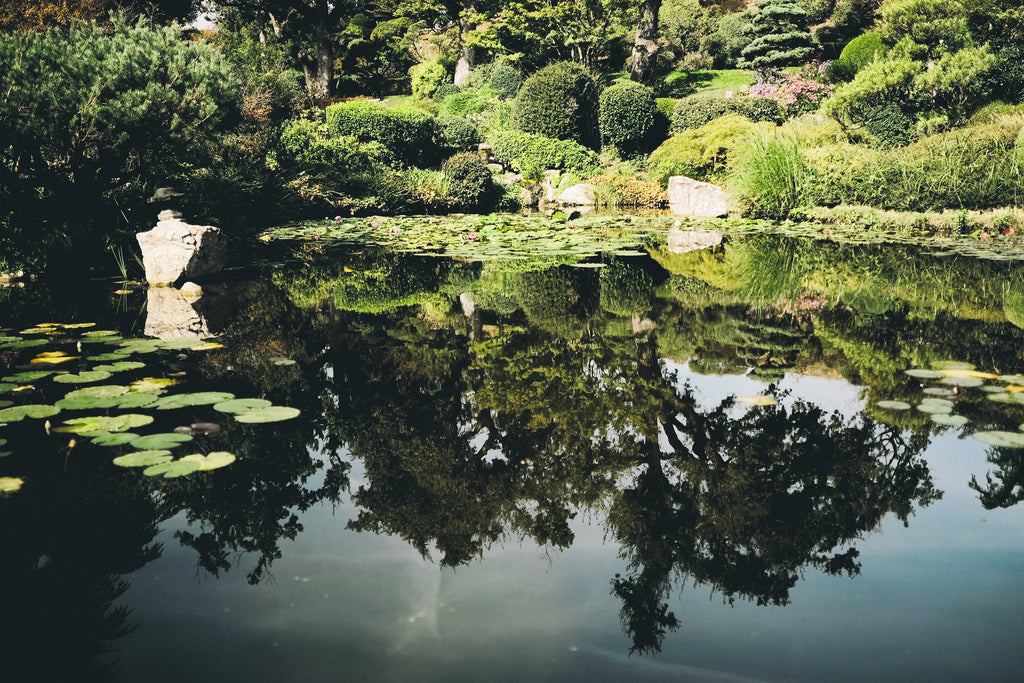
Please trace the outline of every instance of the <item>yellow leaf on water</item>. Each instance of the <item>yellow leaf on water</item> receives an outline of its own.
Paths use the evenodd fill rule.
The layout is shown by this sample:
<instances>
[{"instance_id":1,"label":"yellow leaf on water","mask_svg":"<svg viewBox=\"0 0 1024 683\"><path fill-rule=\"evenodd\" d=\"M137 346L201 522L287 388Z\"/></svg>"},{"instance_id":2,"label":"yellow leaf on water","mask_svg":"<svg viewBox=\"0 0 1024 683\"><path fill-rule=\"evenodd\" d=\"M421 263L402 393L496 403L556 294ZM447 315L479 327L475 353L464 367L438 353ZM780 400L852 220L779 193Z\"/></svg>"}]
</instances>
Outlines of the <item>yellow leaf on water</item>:
<instances>
[{"instance_id":1,"label":"yellow leaf on water","mask_svg":"<svg viewBox=\"0 0 1024 683\"><path fill-rule=\"evenodd\" d=\"M1020 392L1024 392L1024 386L1011 385L1004 388L1006 391L1015 393Z\"/></svg>"},{"instance_id":2,"label":"yellow leaf on water","mask_svg":"<svg viewBox=\"0 0 1024 683\"><path fill-rule=\"evenodd\" d=\"M19 490L25 482L21 478L11 477L0 477L0 493L13 492Z\"/></svg>"},{"instance_id":3,"label":"yellow leaf on water","mask_svg":"<svg viewBox=\"0 0 1024 683\"><path fill-rule=\"evenodd\" d=\"M946 377L971 378L984 380L989 379L997 379L999 375L972 370L963 370L951 369L949 370L940 370L938 371Z\"/></svg>"}]
</instances>

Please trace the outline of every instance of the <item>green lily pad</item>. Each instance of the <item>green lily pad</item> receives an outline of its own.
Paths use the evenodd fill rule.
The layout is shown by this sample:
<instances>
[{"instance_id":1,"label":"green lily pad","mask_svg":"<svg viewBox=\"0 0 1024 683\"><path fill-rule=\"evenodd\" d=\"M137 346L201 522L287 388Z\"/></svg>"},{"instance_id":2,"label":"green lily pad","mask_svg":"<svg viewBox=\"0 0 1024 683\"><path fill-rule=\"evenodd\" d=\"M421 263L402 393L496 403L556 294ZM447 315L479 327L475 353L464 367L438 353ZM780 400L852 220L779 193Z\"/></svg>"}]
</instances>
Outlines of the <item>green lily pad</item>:
<instances>
[{"instance_id":1,"label":"green lily pad","mask_svg":"<svg viewBox=\"0 0 1024 683\"><path fill-rule=\"evenodd\" d=\"M183 443L194 440L191 435L175 433L161 433L140 437L130 443L132 446L141 450L156 449L169 449L177 447Z\"/></svg>"},{"instance_id":2,"label":"green lily pad","mask_svg":"<svg viewBox=\"0 0 1024 683\"><path fill-rule=\"evenodd\" d=\"M972 377L946 377L940 381L940 383L964 388L978 387L984 384L983 380Z\"/></svg>"},{"instance_id":3,"label":"green lily pad","mask_svg":"<svg viewBox=\"0 0 1024 683\"><path fill-rule=\"evenodd\" d=\"M890 400L877 401L875 405L881 408L889 410L900 410L898 411L908 410L912 407L910 404L902 401Z\"/></svg>"},{"instance_id":4,"label":"green lily pad","mask_svg":"<svg viewBox=\"0 0 1024 683\"><path fill-rule=\"evenodd\" d=\"M138 361L120 361L108 364L98 365L93 368L93 371L105 371L110 373L140 369L146 367L146 364Z\"/></svg>"},{"instance_id":5,"label":"green lily pad","mask_svg":"<svg viewBox=\"0 0 1024 683\"><path fill-rule=\"evenodd\" d=\"M130 356L130 352L110 352L108 353L100 354L88 357L90 361L121 361Z\"/></svg>"},{"instance_id":6,"label":"green lily pad","mask_svg":"<svg viewBox=\"0 0 1024 683\"><path fill-rule=\"evenodd\" d=\"M1001 392L1003 393L992 393L987 395L987 398L992 401L1000 403L1015 404L1024 404L1024 396L1019 393Z\"/></svg>"},{"instance_id":7,"label":"green lily pad","mask_svg":"<svg viewBox=\"0 0 1024 683\"><path fill-rule=\"evenodd\" d=\"M25 339L15 342L11 342L4 344L1 348L27 348L41 346L50 342L46 339Z\"/></svg>"},{"instance_id":8,"label":"green lily pad","mask_svg":"<svg viewBox=\"0 0 1024 683\"><path fill-rule=\"evenodd\" d=\"M25 480L15 477L0 477L0 493L9 493L17 491L23 486Z\"/></svg>"},{"instance_id":9,"label":"green lily pad","mask_svg":"<svg viewBox=\"0 0 1024 683\"><path fill-rule=\"evenodd\" d=\"M110 400L114 402L110 407L114 407L122 409L131 409L151 407L156 404L160 397L157 393L151 392L145 393L129 393Z\"/></svg>"},{"instance_id":10,"label":"green lily pad","mask_svg":"<svg viewBox=\"0 0 1024 683\"><path fill-rule=\"evenodd\" d=\"M260 408L242 413L236 414L235 419L240 422L247 423L264 423L282 421L294 418L300 414L300 410L295 408L279 406L268 406L270 407Z\"/></svg>"},{"instance_id":11,"label":"green lily pad","mask_svg":"<svg viewBox=\"0 0 1024 683\"><path fill-rule=\"evenodd\" d=\"M87 432L82 435L90 438L93 444L101 446L117 446L127 444L140 437L139 435L131 432L124 432L114 433L102 430L94 432Z\"/></svg>"},{"instance_id":12,"label":"green lily pad","mask_svg":"<svg viewBox=\"0 0 1024 683\"><path fill-rule=\"evenodd\" d=\"M41 371L27 371L7 376L2 378L2 382L13 382L19 384L30 383L46 377L52 374L55 371L49 370L45 370Z\"/></svg>"},{"instance_id":13,"label":"green lily pad","mask_svg":"<svg viewBox=\"0 0 1024 683\"><path fill-rule=\"evenodd\" d=\"M26 417L38 419L50 417L59 413L61 409L55 405L26 404L0 409L0 423L5 422L15 422L20 421Z\"/></svg>"},{"instance_id":14,"label":"green lily pad","mask_svg":"<svg viewBox=\"0 0 1024 683\"><path fill-rule=\"evenodd\" d=\"M929 387L922 390L923 393L930 396L947 397L957 395L952 390L944 387Z\"/></svg>"},{"instance_id":15,"label":"green lily pad","mask_svg":"<svg viewBox=\"0 0 1024 683\"><path fill-rule=\"evenodd\" d=\"M1018 374L1011 375L1002 375L998 377L999 381L1003 382L1007 384L1020 385L1024 385L1024 375Z\"/></svg>"},{"instance_id":16,"label":"green lily pad","mask_svg":"<svg viewBox=\"0 0 1024 683\"><path fill-rule=\"evenodd\" d=\"M0 393L5 393L17 388L18 384L10 383L0 383Z\"/></svg>"},{"instance_id":17,"label":"green lily pad","mask_svg":"<svg viewBox=\"0 0 1024 683\"><path fill-rule=\"evenodd\" d=\"M158 378L148 377L133 382L129 387L130 391L142 393L155 392L161 393L167 388L179 384L181 381L174 378Z\"/></svg>"},{"instance_id":18,"label":"green lily pad","mask_svg":"<svg viewBox=\"0 0 1024 683\"><path fill-rule=\"evenodd\" d=\"M81 337L102 337L106 336L119 335L120 333L115 330L90 330L82 333Z\"/></svg>"},{"instance_id":19,"label":"green lily pad","mask_svg":"<svg viewBox=\"0 0 1024 683\"><path fill-rule=\"evenodd\" d=\"M120 342L119 346L126 351L130 353L146 354L158 351L160 347L156 340L142 340L134 339Z\"/></svg>"},{"instance_id":20,"label":"green lily pad","mask_svg":"<svg viewBox=\"0 0 1024 683\"><path fill-rule=\"evenodd\" d=\"M981 431L973 433L972 436L976 439L990 445L1009 448L1024 448L1024 433L1001 431Z\"/></svg>"},{"instance_id":21,"label":"green lily pad","mask_svg":"<svg viewBox=\"0 0 1024 683\"><path fill-rule=\"evenodd\" d=\"M80 340L82 344L112 344L123 340L122 336L117 335L84 337Z\"/></svg>"},{"instance_id":22,"label":"green lily pad","mask_svg":"<svg viewBox=\"0 0 1024 683\"><path fill-rule=\"evenodd\" d=\"M170 451L166 450L146 450L144 451L137 451L118 457L113 460L113 464L123 467L147 467L172 461L173 457Z\"/></svg>"},{"instance_id":23,"label":"green lily pad","mask_svg":"<svg viewBox=\"0 0 1024 683\"><path fill-rule=\"evenodd\" d=\"M940 379L944 377L942 373L937 371L924 369L918 369L913 369L905 370L905 374L918 379Z\"/></svg>"},{"instance_id":24,"label":"green lily pad","mask_svg":"<svg viewBox=\"0 0 1024 683\"><path fill-rule=\"evenodd\" d=\"M274 365L281 366L295 365L296 361L292 359L282 358L272 360Z\"/></svg>"},{"instance_id":25,"label":"green lily pad","mask_svg":"<svg viewBox=\"0 0 1024 683\"><path fill-rule=\"evenodd\" d=\"M191 454L180 459L184 461L193 461L199 464L199 469L203 471L217 469L228 465L232 463L236 460L236 456L232 453L221 451L216 451L206 455L198 454Z\"/></svg>"},{"instance_id":26,"label":"green lily pad","mask_svg":"<svg viewBox=\"0 0 1024 683\"><path fill-rule=\"evenodd\" d=\"M242 413L251 411L255 409L271 407L273 402L265 399L253 398L240 398L217 403L213 405L213 409L220 412L233 413Z\"/></svg>"},{"instance_id":27,"label":"green lily pad","mask_svg":"<svg viewBox=\"0 0 1024 683\"><path fill-rule=\"evenodd\" d=\"M929 398L922 399L920 403L923 405L928 405L943 406L951 408L956 404L952 401L945 398L931 397L927 397Z\"/></svg>"},{"instance_id":28,"label":"green lily pad","mask_svg":"<svg viewBox=\"0 0 1024 683\"><path fill-rule=\"evenodd\" d=\"M936 370L975 370L976 366L968 362L950 361L933 361L929 363L930 367Z\"/></svg>"},{"instance_id":29,"label":"green lily pad","mask_svg":"<svg viewBox=\"0 0 1024 683\"><path fill-rule=\"evenodd\" d=\"M56 428L54 431L82 434L99 431L116 432L122 432L138 427L147 425L153 422L154 418L150 415L136 414L129 413L115 416L97 416L74 418L64 421L65 426Z\"/></svg>"},{"instance_id":30,"label":"green lily pad","mask_svg":"<svg viewBox=\"0 0 1024 683\"><path fill-rule=\"evenodd\" d=\"M952 406L947 405L922 403L916 407L918 411L932 414L939 413L950 413L952 410Z\"/></svg>"},{"instance_id":31,"label":"green lily pad","mask_svg":"<svg viewBox=\"0 0 1024 683\"><path fill-rule=\"evenodd\" d=\"M160 410L166 410L192 406L214 404L230 400L235 398L234 394L226 392L195 392L197 393L177 394L164 397L158 401L156 408Z\"/></svg>"},{"instance_id":32,"label":"green lily pad","mask_svg":"<svg viewBox=\"0 0 1024 683\"><path fill-rule=\"evenodd\" d=\"M203 343L203 341L197 337L177 337L179 338L162 339L154 341L160 348L170 350L180 350L192 348Z\"/></svg>"},{"instance_id":33,"label":"green lily pad","mask_svg":"<svg viewBox=\"0 0 1024 683\"><path fill-rule=\"evenodd\" d=\"M118 398L128 392L128 387L119 385L102 385L75 390L70 392L63 398L56 402L57 406L63 409L74 410L85 410L97 408L111 408L118 404Z\"/></svg>"},{"instance_id":34,"label":"green lily pad","mask_svg":"<svg viewBox=\"0 0 1024 683\"><path fill-rule=\"evenodd\" d=\"M162 476L165 478L175 478L188 475L200 469L200 464L191 460L175 460L175 461L154 465L144 470L143 474L147 476Z\"/></svg>"},{"instance_id":35,"label":"green lily pad","mask_svg":"<svg viewBox=\"0 0 1024 683\"><path fill-rule=\"evenodd\" d=\"M112 373L102 370L93 370L75 374L71 373L57 375L53 379L54 382L61 383L77 384L82 383L89 383L101 381L110 378Z\"/></svg>"},{"instance_id":36,"label":"green lily pad","mask_svg":"<svg viewBox=\"0 0 1024 683\"><path fill-rule=\"evenodd\" d=\"M948 413L934 413L930 415L931 421L941 426L961 426L970 422L969 418L961 415L956 415Z\"/></svg>"}]
</instances>

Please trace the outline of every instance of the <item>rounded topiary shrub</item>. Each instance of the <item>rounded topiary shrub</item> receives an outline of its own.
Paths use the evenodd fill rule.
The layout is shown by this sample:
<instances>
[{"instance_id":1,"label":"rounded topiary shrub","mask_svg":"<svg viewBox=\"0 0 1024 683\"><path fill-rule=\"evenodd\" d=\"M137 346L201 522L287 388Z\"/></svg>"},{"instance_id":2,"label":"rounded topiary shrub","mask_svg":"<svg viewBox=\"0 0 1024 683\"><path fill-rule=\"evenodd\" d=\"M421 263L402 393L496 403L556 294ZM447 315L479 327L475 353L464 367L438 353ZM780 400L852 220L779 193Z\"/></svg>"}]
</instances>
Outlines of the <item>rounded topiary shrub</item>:
<instances>
[{"instance_id":1,"label":"rounded topiary shrub","mask_svg":"<svg viewBox=\"0 0 1024 683\"><path fill-rule=\"evenodd\" d=\"M335 135L351 135L364 142L375 141L381 143L391 154L395 162L415 166L427 166L435 163L439 155L439 134L433 117L423 110L409 106L390 107L381 102L371 101L352 101L329 106L326 111L326 122Z\"/></svg>"},{"instance_id":2,"label":"rounded topiary shrub","mask_svg":"<svg viewBox=\"0 0 1024 683\"><path fill-rule=\"evenodd\" d=\"M513 67L507 64L501 63L497 63L491 69L487 79L487 84L495 91L499 98L504 99L510 99L515 97L523 82L521 73Z\"/></svg>"},{"instance_id":3,"label":"rounded topiary shrub","mask_svg":"<svg viewBox=\"0 0 1024 683\"><path fill-rule=\"evenodd\" d=\"M448 115L440 115L437 122L445 145L451 150L466 151L474 149L482 140L479 132L476 126L466 118Z\"/></svg>"},{"instance_id":4,"label":"rounded topiary shrub","mask_svg":"<svg viewBox=\"0 0 1024 683\"><path fill-rule=\"evenodd\" d=\"M633 156L647 152L657 113L657 106L652 88L634 82L622 82L605 89L599 99L599 118L602 138L613 145L625 156Z\"/></svg>"},{"instance_id":5,"label":"rounded topiary shrub","mask_svg":"<svg viewBox=\"0 0 1024 683\"><path fill-rule=\"evenodd\" d=\"M479 155L466 152L450 157L443 165L442 170L445 186L445 195L452 209L471 210L487 205L493 194L493 182L491 170Z\"/></svg>"},{"instance_id":6,"label":"rounded topiary shrub","mask_svg":"<svg viewBox=\"0 0 1024 683\"><path fill-rule=\"evenodd\" d=\"M512 104L511 120L513 127L525 132L563 140L572 140L593 149L600 147L599 108L600 85L591 73L581 65L571 62L560 62L545 67L527 79L520 89Z\"/></svg>"}]
</instances>

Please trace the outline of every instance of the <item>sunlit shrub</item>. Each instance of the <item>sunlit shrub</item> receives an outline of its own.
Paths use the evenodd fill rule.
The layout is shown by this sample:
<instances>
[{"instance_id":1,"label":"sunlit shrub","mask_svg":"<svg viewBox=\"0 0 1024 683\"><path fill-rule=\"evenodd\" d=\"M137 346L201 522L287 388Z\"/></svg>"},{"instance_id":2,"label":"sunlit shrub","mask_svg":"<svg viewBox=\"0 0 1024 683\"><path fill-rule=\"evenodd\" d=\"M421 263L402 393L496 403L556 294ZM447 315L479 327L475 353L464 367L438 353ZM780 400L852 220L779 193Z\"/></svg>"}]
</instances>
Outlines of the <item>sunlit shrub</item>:
<instances>
[{"instance_id":1,"label":"sunlit shrub","mask_svg":"<svg viewBox=\"0 0 1024 683\"><path fill-rule=\"evenodd\" d=\"M583 177L588 177L597 172L599 165L598 157L594 151L572 141L554 139L519 131L502 131L492 134L489 139L494 156L499 162L510 165L513 169L524 173L530 170L556 169L573 171Z\"/></svg>"},{"instance_id":2,"label":"sunlit shrub","mask_svg":"<svg viewBox=\"0 0 1024 683\"><path fill-rule=\"evenodd\" d=\"M600 144L599 113L599 97L601 88L594 76L585 68L579 64L571 62L560 62L543 68L525 81L512 103L512 122L514 126L525 132L562 140L570 140L597 150Z\"/></svg>"},{"instance_id":3,"label":"sunlit shrub","mask_svg":"<svg viewBox=\"0 0 1024 683\"><path fill-rule=\"evenodd\" d=\"M441 114L438 118L438 125L445 145L450 149L458 151L468 151L474 149L481 141L480 133L472 122L465 118Z\"/></svg>"},{"instance_id":4,"label":"sunlit shrub","mask_svg":"<svg viewBox=\"0 0 1024 683\"><path fill-rule=\"evenodd\" d=\"M649 175L664 185L670 176L681 175L704 181L714 181L726 171L730 152L749 138L751 134L772 124L756 124L738 114L728 114L696 129L682 131L663 143L648 157L647 168Z\"/></svg>"},{"instance_id":5,"label":"sunlit shrub","mask_svg":"<svg viewBox=\"0 0 1024 683\"><path fill-rule=\"evenodd\" d=\"M647 152L650 137L655 125L655 117L657 110L653 90L646 86L628 80L609 87L600 94L600 126L603 139L613 145L625 156L633 156Z\"/></svg>"},{"instance_id":6,"label":"sunlit shrub","mask_svg":"<svg viewBox=\"0 0 1024 683\"><path fill-rule=\"evenodd\" d=\"M730 113L738 114L756 122L767 121L780 125L785 119L784 111L777 101L764 97L727 97L699 95L685 98L678 101L673 112L671 129L673 133L700 127L720 117Z\"/></svg>"},{"instance_id":7,"label":"sunlit shrub","mask_svg":"<svg viewBox=\"0 0 1024 683\"><path fill-rule=\"evenodd\" d=\"M489 202L493 194L493 183L491 170L479 155L467 152L458 154L445 161L442 170L445 186L445 196L451 208L467 211L481 208Z\"/></svg>"},{"instance_id":8,"label":"sunlit shrub","mask_svg":"<svg viewBox=\"0 0 1024 683\"><path fill-rule=\"evenodd\" d=\"M326 121L332 132L340 136L353 136L364 142L377 141L388 150L397 163L418 166L428 166L435 162L439 154L439 137L434 118L419 108L408 106L391 107L376 101L354 101L330 105L326 111Z\"/></svg>"}]
</instances>

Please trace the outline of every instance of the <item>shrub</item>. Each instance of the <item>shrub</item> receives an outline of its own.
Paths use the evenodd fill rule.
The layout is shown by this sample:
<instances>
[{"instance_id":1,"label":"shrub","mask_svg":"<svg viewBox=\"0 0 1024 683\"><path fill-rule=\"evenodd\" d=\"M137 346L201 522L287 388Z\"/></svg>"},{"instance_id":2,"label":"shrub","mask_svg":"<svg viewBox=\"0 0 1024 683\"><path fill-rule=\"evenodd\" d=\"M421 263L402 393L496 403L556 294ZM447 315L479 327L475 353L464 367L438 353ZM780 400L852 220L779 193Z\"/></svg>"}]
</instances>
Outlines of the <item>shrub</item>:
<instances>
[{"instance_id":1,"label":"shrub","mask_svg":"<svg viewBox=\"0 0 1024 683\"><path fill-rule=\"evenodd\" d=\"M354 136L334 136L328 125L314 116L290 120L283 126L279 141L279 148L275 155L276 162L285 169L300 170L314 173L329 172L338 176L371 171L375 163L385 151L378 143L362 143Z\"/></svg>"},{"instance_id":2,"label":"shrub","mask_svg":"<svg viewBox=\"0 0 1024 683\"><path fill-rule=\"evenodd\" d=\"M445 196L451 208L463 210L472 210L480 208L487 204L493 195L493 183L491 171L484 160L474 153L459 153L445 161L442 170L445 186Z\"/></svg>"},{"instance_id":3,"label":"shrub","mask_svg":"<svg viewBox=\"0 0 1024 683\"><path fill-rule=\"evenodd\" d=\"M600 126L603 139L612 144L620 151L632 156L647 153L651 133L654 129L657 109L652 89L641 84L628 81L611 86L602 92L599 99L599 113Z\"/></svg>"},{"instance_id":4,"label":"shrub","mask_svg":"<svg viewBox=\"0 0 1024 683\"><path fill-rule=\"evenodd\" d=\"M481 141L480 133L472 122L464 118L446 115L441 115L437 122L445 145L451 150L468 151L474 149Z\"/></svg>"},{"instance_id":5,"label":"shrub","mask_svg":"<svg viewBox=\"0 0 1024 683\"><path fill-rule=\"evenodd\" d=\"M494 96L474 90L462 90L447 96L441 103L440 110L442 114L462 117L485 112L493 108L498 100Z\"/></svg>"},{"instance_id":6,"label":"shrub","mask_svg":"<svg viewBox=\"0 0 1024 683\"><path fill-rule=\"evenodd\" d=\"M439 56L415 65L410 70L412 94L416 99L425 99L432 98L435 92L443 85L449 81L450 75Z\"/></svg>"},{"instance_id":7,"label":"shrub","mask_svg":"<svg viewBox=\"0 0 1024 683\"><path fill-rule=\"evenodd\" d=\"M432 95L432 99L437 102L441 102L450 96L461 91L461 89L453 83L446 83L448 82L442 84L436 89Z\"/></svg>"},{"instance_id":8,"label":"shrub","mask_svg":"<svg viewBox=\"0 0 1024 683\"><path fill-rule=\"evenodd\" d=\"M326 122L335 135L352 136L364 142L377 141L386 148L396 163L420 166L428 166L435 162L439 152L438 133L435 121L429 114L415 107L407 106L390 107L380 102L368 101L355 101L330 105L326 111Z\"/></svg>"},{"instance_id":9,"label":"shrub","mask_svg":"<svg viewBox=\"0 0 1024 683\"><path fill-rule=\"evenodd\" d=\"M494 156L501 162L509 165L517 171L525 173L529 170L557 169L571 171L583 177L588 177L596 173L599 167L598 155L592 150L572 141L554 139L519 131L502 131L492 134L490 140Z\"/></svg>"},{"instance_id":10,"label":"shrub","mask_svg":"<svg viewBox=\"0 0 1024 683\"><path fill-rule=\"evenodd\" d=\"M664 185L672 175L682 175L704 181L715 181L726 171L730 152L757 131L764 128L767 124L756 124L738 114L728 114L697 129L683 131L661 144L648 158L647 167L648 173Z\"/></svg>"},{"instance_id":11,"label":"shrub","mask_svg":"<svg viewBox=\"0 0 1024 683\"><path fill-rule=\"evenodd\" d=\"M821 101L832 92L833 86L823 82L824 69L816 63L812 63L795 72L786 72L779 70L773 70L757 73L757 83L751 87L749 94L753 97L769 98L778 102L788 116L792 117L816 111Z\"/></svg>"},{"instance_id":12,"label":"shrub","mask_svg":"<svg viewBox=\"0 0 1024 683\"><path fill-rule=\"evenodd\" d=\"M571 140L593 149L598 149L600 145L599 116L598 118L600 86L592 74L579 64L571 62L559 62L543 68L525 81L512 104L512 125L525 132L562 140Z\"/></svg>"},{"instance_id":13,"label":"shrub","mask_svg":"<svg viewBox=\"0 0 1024 683\"><path fill-rule=\"evenodd\" d=\"M522 76L518 70L507 64L499 62L493 65L488 76L486 83L497 95L501 99L511 99L515 97L523 82Z\"/></svg>"},{"instance_id":14,"label":"shrub","mask_svg":"<svg viewBox=\"0 0 1024 683\"><path fill-rule=\"evenodd\" d=\"M759 11L753 14L746 32L751 38L750 43L741 50L741 58L737 64L740 68L762 69L803 63L814 57L820 48L809 31L807 13L797 3L790 0L757 0Z\"/></svg>"},{"instance_id":15,"label":"shrub","mask_svg":"<svg viewBox=\"0 0 1024 683\"><path fill-rule=\"evenodd\" d=\"M750 144L741 148L728 182L734 198L744 215L757 218L784 219L793 209L810 204L813 198L810 191L812 182L811 173L802 155L800 137L789 133L779 134L772 133L755 137Z\"/></svg>"},{"instance_id":16,"label":"shrub","mask_svg":"<svg viewBox=\"0 0 1024 683\"><path fill-rule=\"evenodd\" d=\"M660 184L652 180L646 180L639 178L629 164L618 172L608 173L595 176L590 179L590 183L594 186L595 196L604 200L596 203L615 206L653 208L663 206L668 202L668 195Z\"/></svg>"},{"instance_id":17,"label":"shrub","mask_svg":"<svg viewBox=\"0 0 1024 683\"><path fill-rule=\"evenodd\" d=\"M786 119L780 103L765 97L736 97L702 96L698 95L685 98L678 101L673 112L671 131L675 133L690 129L695 129L729 113L736 113L758 123L764 121L780 124Z\"/></svg>"},{"instance_id":18,"label":"shrub","mask_svg":"<svg viewBox=\"0 0 1024 683\"><path fill-rule=\"evenodd\" d=\"M837 62L845 64L852 70L854 75L862 68L876 59L885 56L889 48L879 32L869 31L851 40L843 49Z\"/></svg>"}]
</instances>

